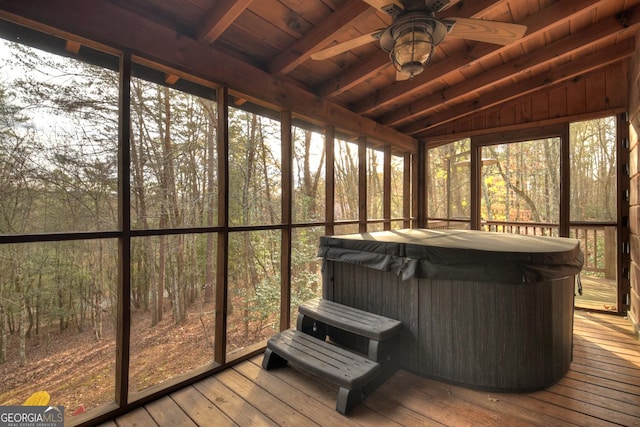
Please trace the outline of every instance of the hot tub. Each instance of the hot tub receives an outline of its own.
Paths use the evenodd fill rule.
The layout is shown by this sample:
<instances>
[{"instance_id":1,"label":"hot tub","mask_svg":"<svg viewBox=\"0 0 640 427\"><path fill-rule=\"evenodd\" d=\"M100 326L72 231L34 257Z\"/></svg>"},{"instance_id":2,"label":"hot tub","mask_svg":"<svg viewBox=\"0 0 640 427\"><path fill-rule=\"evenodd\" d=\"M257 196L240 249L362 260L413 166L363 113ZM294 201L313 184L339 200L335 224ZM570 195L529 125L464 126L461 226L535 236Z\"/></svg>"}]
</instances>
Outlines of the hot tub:
<instances>
[{"instance_id":1,"label":"hot tub","mask_svg":"<svg viewBox=\"0 0 640 427\"><path fill-rule=\"evenodd\" d=\"M524 392L548 387L566 374L572 357L572 336L575 275L581 270L583 257L578 240L571 239L491 233L482 231L406 229L402 230L324 237L320 239L319 256L323 257L323 297L337 302L401 320L404 326L399 350L401 367L421 375L477 389L506 392Z\"/></svg>"}]
</instances>

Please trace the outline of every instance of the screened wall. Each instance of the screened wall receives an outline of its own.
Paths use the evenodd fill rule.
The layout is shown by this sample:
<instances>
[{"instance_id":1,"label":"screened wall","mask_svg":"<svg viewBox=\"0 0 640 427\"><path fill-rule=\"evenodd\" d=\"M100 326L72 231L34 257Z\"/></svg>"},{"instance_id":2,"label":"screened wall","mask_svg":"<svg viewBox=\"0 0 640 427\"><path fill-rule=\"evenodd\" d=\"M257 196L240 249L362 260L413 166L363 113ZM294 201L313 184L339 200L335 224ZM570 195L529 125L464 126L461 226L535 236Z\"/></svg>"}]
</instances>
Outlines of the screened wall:
<instances>
[{"instance_id":1,"label":"screened wall","mask_svg":"<svg viewBox=\"0 0 640 427\"><path fill-rule=\"evenodd\" d=\"M323 235L407 227L411 225L411 153L395 152L390 146L274 107L117 51L103 52L83 46L73 53L63 41L3 22L3 34L15 34L14 40L0 40L0 108L0 354L0 405L20 405L34 392L45 389L51 396L51 404L65 406L67 422L72 424L127 407L260 351L268 337L294 322L297 304L321 294L318 240Z\"/></svg>"}]
</instances>

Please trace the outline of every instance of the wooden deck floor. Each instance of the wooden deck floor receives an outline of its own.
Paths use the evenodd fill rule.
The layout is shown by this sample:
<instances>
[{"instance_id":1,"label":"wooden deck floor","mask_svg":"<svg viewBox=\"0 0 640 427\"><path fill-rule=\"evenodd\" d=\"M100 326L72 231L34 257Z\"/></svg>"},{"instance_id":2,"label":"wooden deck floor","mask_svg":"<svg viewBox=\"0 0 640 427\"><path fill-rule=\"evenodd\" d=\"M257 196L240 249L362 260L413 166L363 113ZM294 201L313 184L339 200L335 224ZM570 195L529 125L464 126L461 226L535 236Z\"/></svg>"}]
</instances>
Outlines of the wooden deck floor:
<instances>
[{"instance_id":1,"label":"wooden deck floor","mask_svg":"<svg viewBox=\"0 0 640 427\"><path fill-rule=\"evenodd\" d=\"M290 368L266 372L260 368L261 357L252 359L110 422L104 426L257 426L264 425L311 426L443 426L607 426L611 425L640 426L640 342L635 338L628 320L615 316L577 311L575 316L573 361L569 372L559 383L545 390L526 394L501 394L475 391L419 377L402 370L397 373L346 417L335 411L336 390L331 386Z\"/></svg>"},{"instance_id":2,"label":"wooden deck floor","mask_svg":"<svg viewBox=\"0 0 640 427\"><path fill-rule=\"evenodd\" d=\"M596 310L617 312L617 281L613 279L598 278L581 273L581 278L583 289L583 295L576 294L575 301L575 306L582 308Z\"/></svg>"}]
</instances>

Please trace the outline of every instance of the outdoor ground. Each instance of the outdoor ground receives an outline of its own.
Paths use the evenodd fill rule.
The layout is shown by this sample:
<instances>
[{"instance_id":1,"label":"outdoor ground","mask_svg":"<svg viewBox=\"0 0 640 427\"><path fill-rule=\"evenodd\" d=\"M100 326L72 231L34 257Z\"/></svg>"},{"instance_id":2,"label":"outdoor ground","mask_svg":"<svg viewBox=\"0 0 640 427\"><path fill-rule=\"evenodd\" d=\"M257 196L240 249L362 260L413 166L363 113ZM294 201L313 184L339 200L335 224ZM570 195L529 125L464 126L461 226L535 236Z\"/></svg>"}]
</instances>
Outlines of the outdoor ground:
<instances>
[{"instance_id":1,"label":"outdoor ground","mask_svg":"<svg viewBox=\"0 0 640 427\"><path fill-rule=\"evenodd\" d=\"M27 365L20 367L18 361L18 335L11 336L7 348L9 361L0 365L0 405L21 405L34 391L45 390L51 395L50 404L65 406L65 416L70 416L73 412L91 409L113 401L114 396L115 348L115 333L113 327L108 328L105 320L104 337L100 341L95 340L92 329L88 328L81 332L74 328L61 332L57 331L31 338L27 342ZM165 312L165 319L154 328L150 327L149 313L140 311L132 314L131 389L137 391L207 363L213 359L213 350L209 336L205 339L204 326L200 319L200 312L189 312L187 322L177 325L173 322L170 311ZM206 333L213 333L212 323Z\"/></svg>"}]
</instances>

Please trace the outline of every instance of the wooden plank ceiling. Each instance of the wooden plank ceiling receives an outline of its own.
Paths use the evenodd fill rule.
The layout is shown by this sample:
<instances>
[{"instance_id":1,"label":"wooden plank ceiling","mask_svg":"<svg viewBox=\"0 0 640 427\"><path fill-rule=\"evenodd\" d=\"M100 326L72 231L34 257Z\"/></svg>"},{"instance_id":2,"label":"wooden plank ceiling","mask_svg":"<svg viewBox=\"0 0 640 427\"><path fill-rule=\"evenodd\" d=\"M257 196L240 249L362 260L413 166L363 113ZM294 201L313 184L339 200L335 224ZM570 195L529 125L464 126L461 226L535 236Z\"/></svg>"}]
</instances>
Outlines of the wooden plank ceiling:
<instances>
[{"instance_id":1,"label":"wooden plank ceiling","mask_svg":"<svg viewBox=\"0 0 640 427\"><path fill-rule=\"evenodd\" d=\"M629 58L634 50L633 38L640 25L640 0L459 0L438 14L438 18L457 17L486 19L527 25L523 39L505 46L467 40L447 36L437 48L435 55L425 71L410 80L397 81L387 53L374 41L325 60L312 60L311 55L315 52L385 27L391 23L391 17L362 0L92 0L92 7L104 4L100 13L113 14L114 9L123 12L132 31L149 26L149 21L181 37L188 38L222 58L232 58L246 64L245 70L257 69L261 73L258 78L244 76L244 85L261 85L285 82L279 90L294 88L312 95L297 102L321 101L323 112L327 105L367 118L382 129L390 128L416 139L428 139L435 127L475 114L474 100L497 99L493 104L482 103L483 110L498 104L496 93L505 93L512 99L534 90L526 82L548 74L547 87L569 80ZM61 8L59 2L32 2L42 8ZM228 72L220 71L221 81L216 83L233 85ZM122 21L122 15L101 16L108 23ZM0 8L27 7L9 5L31 1L9 2L0 0ZM551 71L563 65L571 72L557 74ZM299 97L299 92L292 91L283 97Z\"/></svg>"}]
</instances>

